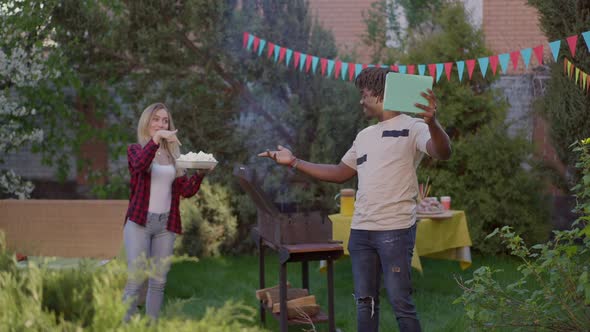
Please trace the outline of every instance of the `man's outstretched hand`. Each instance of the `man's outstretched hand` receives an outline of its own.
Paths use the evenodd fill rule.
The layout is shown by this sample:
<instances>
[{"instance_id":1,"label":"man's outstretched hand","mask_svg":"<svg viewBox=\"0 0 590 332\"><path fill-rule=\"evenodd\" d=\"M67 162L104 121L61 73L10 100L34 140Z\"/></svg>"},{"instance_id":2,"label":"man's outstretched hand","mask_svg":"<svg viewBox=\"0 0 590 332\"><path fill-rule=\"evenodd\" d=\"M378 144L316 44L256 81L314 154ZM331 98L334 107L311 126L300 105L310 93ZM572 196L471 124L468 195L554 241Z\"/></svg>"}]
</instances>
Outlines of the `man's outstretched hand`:
<instances>
[{"instance_id":1,"label":"man's outstretched hand","mask_svg":"<svg viewBox=\"0 0 590 332\"><path fill-rule=\"evenodd\" d=\"M289 149L286 148L280 145L279 144L276 151L274 151L268 150L264 152L258 154L259 157L265 157L273 159L277 163L283 165L290 165L296 158Z\"/></svg>"}]
</instances>

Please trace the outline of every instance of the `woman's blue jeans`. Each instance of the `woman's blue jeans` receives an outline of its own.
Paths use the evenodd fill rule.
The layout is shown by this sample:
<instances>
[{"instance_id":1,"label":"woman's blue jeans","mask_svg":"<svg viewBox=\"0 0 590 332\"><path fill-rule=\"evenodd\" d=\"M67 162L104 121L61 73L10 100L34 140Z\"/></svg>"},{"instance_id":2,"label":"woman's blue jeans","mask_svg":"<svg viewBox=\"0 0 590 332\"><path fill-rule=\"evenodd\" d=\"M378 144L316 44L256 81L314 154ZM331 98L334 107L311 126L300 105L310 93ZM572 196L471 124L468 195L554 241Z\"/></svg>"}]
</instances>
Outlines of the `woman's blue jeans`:
<instances>
[{"instance_id":1,"label":"woman's blue jeans","mask_svg":"<svg viewBox=\"0 0 590 332\"><path fill-rule=\"evenodd\" d=\"M126 252L128 269L128 278L123 297L123 301L132 300L124 320L128 321L132 315L137 312L137 300L149 268L150 274L146 299L146 314L154 319L158 317L163 300L167 274L170 268L170 261L173 251L176 234L166 229L168 213L160 214L148 213L147 221L145 227L128 220L124 228L124 240Z\"/></svg>"}]
</instances>

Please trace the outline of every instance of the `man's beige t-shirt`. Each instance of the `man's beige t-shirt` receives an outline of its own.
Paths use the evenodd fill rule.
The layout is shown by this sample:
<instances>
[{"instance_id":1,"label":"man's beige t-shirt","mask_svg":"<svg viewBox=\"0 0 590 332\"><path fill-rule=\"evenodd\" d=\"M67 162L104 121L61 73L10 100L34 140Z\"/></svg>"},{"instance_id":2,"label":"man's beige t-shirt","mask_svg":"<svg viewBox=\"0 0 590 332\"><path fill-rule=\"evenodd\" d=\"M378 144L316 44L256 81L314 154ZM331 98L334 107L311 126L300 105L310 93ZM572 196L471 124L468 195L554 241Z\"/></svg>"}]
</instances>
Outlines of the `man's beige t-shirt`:
<instances>
[{"instance_id":1,"label":"man's beige t-shirt","mask_svg":"<svg viewBox=\"0 0 590 332\"><path fill-rule=\"evenodd\" d=\"M351 228L362 230L392 230L410 228L416 221L416 200L418 193L418 187L416 169L426 151L427 142L431 138L427 124L421 119L413 118L403 113L393 118L369 127L359 132L352 146L342 158L342 162L357 171L358 177L358 188Z\"/></svg>"}]
</instances>

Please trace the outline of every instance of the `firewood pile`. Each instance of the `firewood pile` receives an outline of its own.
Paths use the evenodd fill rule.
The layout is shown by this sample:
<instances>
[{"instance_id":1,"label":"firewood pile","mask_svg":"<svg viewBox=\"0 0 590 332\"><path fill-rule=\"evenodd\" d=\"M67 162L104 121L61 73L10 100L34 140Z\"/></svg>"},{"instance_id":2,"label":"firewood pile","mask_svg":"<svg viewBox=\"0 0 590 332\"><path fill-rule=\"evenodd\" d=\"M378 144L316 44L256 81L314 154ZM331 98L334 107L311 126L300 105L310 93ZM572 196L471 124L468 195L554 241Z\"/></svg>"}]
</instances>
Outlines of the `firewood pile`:
<instances>
[{"instance_id":1,"label":"firewood pile","mask_svg":"<svg viewBox=\"0 0 590 332\"><path fill-rule=\"evenodd\" d=\"M316 302L315 295L309 295L308 290L301 288L292 288L289 282L287 285L287 315L288 319L302 319L311 318L317 315L320 311L320 307ZM264 304L268 310L271 310L273 314L280 314L280 292L278 284L277 286L256 290L256 298Z\"/></svg>"}]
</instances>

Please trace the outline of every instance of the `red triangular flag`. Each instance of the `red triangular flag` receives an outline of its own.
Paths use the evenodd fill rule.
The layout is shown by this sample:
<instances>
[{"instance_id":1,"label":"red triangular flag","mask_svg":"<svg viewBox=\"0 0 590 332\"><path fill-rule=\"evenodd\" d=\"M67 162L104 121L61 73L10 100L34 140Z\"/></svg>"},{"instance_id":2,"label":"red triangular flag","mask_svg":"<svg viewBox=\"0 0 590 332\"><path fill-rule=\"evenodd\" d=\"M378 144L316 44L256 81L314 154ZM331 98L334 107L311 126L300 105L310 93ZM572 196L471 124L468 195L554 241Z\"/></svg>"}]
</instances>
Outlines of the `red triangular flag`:
<instances>
[{"instance_id":1,"label":"red triangular flag","mask_svg":"<svg viewBox=\"0 0 590 332\"><path fill-rule=\"evenodd\" d=\"M362 64L362 69L364 69L368 68L368 64Z\"/></svg>"},{"instance_id":2,"label":"red triangular flag","mask_svg":"<svg viewBox=\"0 0 590 332\"><path fill-rule=\"evenodd\" d=\"M312 56L308 54L306 60L306 72L309 72L312 62Z\"/></svg>"},{"instance_id":3,"label":"red triangular flag","mask_svg":"<svg viewBox=\"0 0 590 332\"><path fill-rule=\"evenodd\" d=\"M338 79L340 78L342 62L340 61L336 61L335 64L335 72L334 76L337 80Z\"/></svg>"},{"instance_id":4,"label":"red triangular flag","mask_svg":"<svg viewBox=\"0 0 590 332\"><path fill-rule=\"evenodd\" d=\"M255 37L254 40L254 51L256 52L258 49L260 40L259 37Z\"/></svg>"},{"instance_id":5,"label":"red triangular flag","mask_svg":"<svg viewBox=\"0 0 590 332\"><path fill-rule=\"evenodd\" d=\"M470 59L465 61L467 66L469 79L473 78L472 77L473 72L475 67L475 59Z\"/></svg>"},{"instance_id":6,"label":"red triangular flag","mask_svg":"<svg viewBox=\"0 0 590 332\"><path fill-rule=\"evenodd\" d=\"M433 80L433 82L436 78L436 64L428 64L428 68L430 76L432 76Z\"/></svg>"},{"instance_id":7,"label":"red triangular flag","mask_svg":"<svg viewBox=\"0 0 590 332\"><path fill-rule=\"evenodd\" d=\"M496 75L497 67L498 67L499 59L498 55L492 55L494 56L490 56L489 59L493 75Z\"/></svg>"},{"instance_id":8,"label":"red triangular flag","mask_svg":"<svg viewBox=\"0 0 590 332\"><path fill-rule=\"evenodd\" d=\"M295 53L294 51L294 68L296 68L297 69L299 65L300 59L300 57L301 53L296 51Z\"/></svg>"},{"instance_id":9,"label":"red triangular flag","mask_svg":"<svg viewBox=\"0 0 590 332\"><path fill-rule=\"evenodd\" d=\"M282 47L280 49L279 55L279 59L278 61L279 63L284 59L286 51L286 48Z\"/></svg>"},{"instance_id":10,"label":"red triangular flag","mask_svg":"<svg viewBox=\"0 0 590 332\"><path fill-rule=\"evenodd\" d=\"M518 66L519 59L521 55L520 51L514 51L510 53L510 58L512 62L514 70L516 70Z\"/></svg>"},{"instance_id":11,"label":"red triangular flag","mask_svg":"<svg viewBox=\"0 0 590 332\"><path fill-rule=\"evenodd\" d=\"M566 38L572 57L575 57L577 41L578 39L578 35L574 35L567 38Z\"/></svg>"},{"instance_id":12,"label":"red triangular flag","mask_svg":"<svg viewBox=\"0 0 590 332\"><path fill-rule=\"evenodd\" d=\"M269 58L273 55L274 51L274 45L275 47L274 43L270 42L268 44L268 48L267 57Z\"/></svg>"},{"instance_id":13,"label":"red triangular flag","mask_svg":"<svg viewBox=\"0 0 590 332\"><path fill-rule=\"evenodd\" d=\"M244 32L243 35L243 48L246 48L247 47L247 43L249 38L249 34L248 32Z\"/></svg>"},{"instance_id":14,"label":"red triangular flag","mask_svg":"<svg viewBox=\"0 0 590 332\"><path fill-rule=\"evenodd\" d=\"M447 62L443 65L445 66L445 70L446 76L448 80L449 81L450 81L452 69L453 67L453 62Z\"/></svg>"},{"instance_id":15,"label":"red triangular flag","mask_svg":"<svg viewBox=\"0 0 590 332\"><path fill-rule=\"evenodd\" d=\"M399 72L399 68L398 65L392 65L391 64L390 69L395 72Z\"/></svg>"},{"instance_id":16,"label":"red triangular flag","mask_svg":"<svg viewBox=\"0 0 590 332\"><path fill-rule=\"evenodd\" d=\"M356 64L352 63L349 63L348 66L349 79L351 82L355 78Z\"/></svg>"},{"instance_id":17,"label":"red triangular flag","mask_svg":"<svg viewBox=\"0 0 590 332\"><path fill-rule=\"evenodd\" d=\"M533 49L537 59L539 65L542 65L543 63L543 45L538 45L540 46L537 46Z\"/></svg>"},{"instance_id":18,"label":"red triangular flag","mask_svg":"<svg viewBox=\"0 0 590 332\"><path fill-rule=\"evenodd\" d=\"M411 75L415 74L415 65L408 65L407 68L408 74L413 74Z\"/></svg>"},{"instance_id":19,"label":"red triangular flag","mask_svg":"<svg viewBox=\"0 0 590 332\"><path fill-rule=\"evenodd\" d=\"M327 59L325 58L321 58L320 60L321 68L321 72L322 76L325 76L327 64Z\"/></svg>"}]
</instances>

